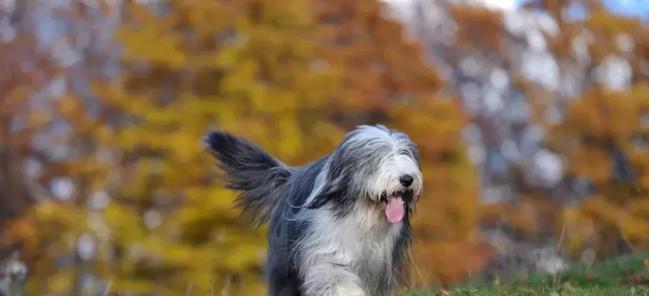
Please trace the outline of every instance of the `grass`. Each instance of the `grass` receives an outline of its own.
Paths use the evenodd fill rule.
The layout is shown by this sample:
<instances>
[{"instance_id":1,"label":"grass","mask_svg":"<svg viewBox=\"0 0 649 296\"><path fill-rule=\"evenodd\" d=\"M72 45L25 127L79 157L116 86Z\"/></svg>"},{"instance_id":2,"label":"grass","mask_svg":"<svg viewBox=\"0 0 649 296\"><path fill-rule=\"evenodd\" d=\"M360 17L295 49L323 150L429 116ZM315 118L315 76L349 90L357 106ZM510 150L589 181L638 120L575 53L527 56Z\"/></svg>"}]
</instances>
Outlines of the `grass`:
<instances>
[{"instance_id":1,"label":"grass","mask_svg":"<svg viewBox=\"0 0 649 296\"><path fill-rule=\"evenodd\" d=\"M479 284L458 288L446 290L411 292L405 296L542 296L619 296L649 296L649 252L620 257L599 263L592 266L578 265L568 270L555 275L539 274L533 274L517 277L506 283L497 283Z\"/></svg>"}]
</instances>

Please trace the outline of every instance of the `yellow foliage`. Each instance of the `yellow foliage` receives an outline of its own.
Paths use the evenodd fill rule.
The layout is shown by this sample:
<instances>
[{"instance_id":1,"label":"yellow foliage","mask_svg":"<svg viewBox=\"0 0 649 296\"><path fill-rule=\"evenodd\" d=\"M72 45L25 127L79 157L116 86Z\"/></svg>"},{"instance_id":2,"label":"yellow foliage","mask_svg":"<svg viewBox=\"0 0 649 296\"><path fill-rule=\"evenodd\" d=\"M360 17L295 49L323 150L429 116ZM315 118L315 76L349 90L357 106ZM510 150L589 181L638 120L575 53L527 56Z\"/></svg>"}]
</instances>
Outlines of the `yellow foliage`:
<instances>
[{"instance_id":1,"label":"yellow foliage","mask_svg":"<svg viewBox=\"0 0 649 296\"><path fill-rule=\"evenodd\" d=\"M124 22L116 37L124 46L121 77L110 83L95 81L93 89L97 97L98 116L87 116L82 98L72 95L62 98L57 109L77 128L80 156L66 166L67 174L76 177L77 194L69 201L39 203L10 232L13 239L23 242L36 267L28 285L29 294L91 293L92 287L77 287L80 275L93 275L99 279L97 283L111 281L112 291L138 294L153 291L161 295L184 294L190 287L193 295L207 295L212 291L228 291L233 295L260 295L264 290L262 269L265 259L265 228L251 227L232 205L235 192L223 189L216 169L200 140L209 129L222 129L252 140L287 163L298 165L328 154L348 130L358 124L382 123L408 132L420 147L426 186L415 221L418 283L457 281L483 265L487 257L482 251L478 261L465 255L479 247L476 226L479 216L476 175L466 156L459 135L465 119L456 102L436 95L442 83L437 73L423 63L421 48L401 37L401 26L383 16L381 3L374 0L353 1L254 1L172 0L162 11L131 3L126 6Z\"/></svg>"}]
</instances>

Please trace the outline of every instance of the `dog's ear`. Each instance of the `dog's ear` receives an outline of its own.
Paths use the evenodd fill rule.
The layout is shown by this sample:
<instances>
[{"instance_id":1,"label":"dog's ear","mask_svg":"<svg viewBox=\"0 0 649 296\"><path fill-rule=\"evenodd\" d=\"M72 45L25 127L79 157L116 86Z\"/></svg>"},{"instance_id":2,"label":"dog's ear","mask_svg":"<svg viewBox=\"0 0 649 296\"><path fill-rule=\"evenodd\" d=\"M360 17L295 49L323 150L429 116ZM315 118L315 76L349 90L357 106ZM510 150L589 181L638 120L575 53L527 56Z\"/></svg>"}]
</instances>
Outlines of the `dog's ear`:
<instances>
[{"instance_id":1,"label":"dog's ear","mask_svg":"<svg viewBox=\"0 0 649 296\"><path fill-rule=\"evenodd\" d=\"M308 207L310 209L316 209L320 208L326 204L331 198L331 196L326 196L321 194L320 193Z\"/></svg>"},{"instance_id":2,"label":"dog's ear","mask_svg":"<svg viewBox=\"0 0 649 296\"><path fill-rule=\"evenodd\" d=\"M345 198L347 193L349 177L344 173L326 183L323 189L316 196L313 201L308 207L310 209L315 209L319 208L323 206L335 198Z\"/></svg>"}]
</instances>

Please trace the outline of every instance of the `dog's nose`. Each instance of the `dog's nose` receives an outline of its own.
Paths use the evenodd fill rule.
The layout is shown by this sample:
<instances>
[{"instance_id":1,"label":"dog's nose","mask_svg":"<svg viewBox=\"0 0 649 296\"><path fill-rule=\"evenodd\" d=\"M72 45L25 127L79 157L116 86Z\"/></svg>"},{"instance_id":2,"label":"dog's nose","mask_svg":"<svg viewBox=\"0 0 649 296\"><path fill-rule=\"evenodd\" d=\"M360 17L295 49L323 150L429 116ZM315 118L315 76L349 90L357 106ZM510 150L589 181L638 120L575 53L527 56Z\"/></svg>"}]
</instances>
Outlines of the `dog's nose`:
<instances>
[{"instance_id":1,"label":"dog's nose","mask_svg":"<svg viewBox=\"0 0 649 296\"><path fill-rule=\"evenodd\" d=\"M400 176L399 180L401 184L405 187L409 187L413 182L413 178L411 175L407 174Z\"/></svg>"}]
</instances>

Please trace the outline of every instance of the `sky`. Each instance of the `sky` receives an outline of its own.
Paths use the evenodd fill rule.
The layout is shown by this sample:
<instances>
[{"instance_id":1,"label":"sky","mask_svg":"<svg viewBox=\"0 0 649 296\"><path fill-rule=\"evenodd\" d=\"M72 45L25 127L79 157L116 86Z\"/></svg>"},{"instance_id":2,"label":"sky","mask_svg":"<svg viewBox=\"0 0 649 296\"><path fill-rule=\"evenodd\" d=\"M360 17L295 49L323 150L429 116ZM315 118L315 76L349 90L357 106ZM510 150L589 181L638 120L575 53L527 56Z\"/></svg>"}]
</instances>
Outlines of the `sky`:
<instances>
[{"instance_id":1,"label":"sky","mask_svg":"<svg viewBox=\"0 0 649 296\"><path fill-rule=\"evenodd\" d=\"M606 3L611 10L619 13L631 15L640 17L649 18L649 0L605 0Z\"/></svg>"},{"instance_id":2,"label":"sky","mask_svg":"<svg viewBox=\"0 0 649 296\"><path fill-rule=\"evenodd\" d=\"M604 2L611 11L622 14L637 17L641 17L649 19L649 0L603 0ZM514 9L523 3L530 0L481 0L486 6L499 9L506 10Z\"/></svg>"},{"instance_id":3,"label":"sky","mask_svg":"<svg viewBox=\"0 0 649 296\"><path fill-rule=\"evenodd\" d=\"M639 17L649 19L649 0L602 0L612 12L635 17ZM482 2L489 7L502 10L508 10L515 9L522 4L530 0L473 0L476 2ZM411 0L383 0L397 5L409 2Z\"/></svg>"},{"instance_id":4,"label":"sky","mask_svg":"<svg viewBox=\"0 0 649 296\"><path fill-rule=\"evenodd\" d=\"M612 12L630 16L646 18L649 19L649 0L602 0ZM512 9L528 0L482 0L490 6L494 6L495 7L499 6L504 9ZM494 3L494 5L490 5L490 4Z\"/></svg>"}]
</instances>

